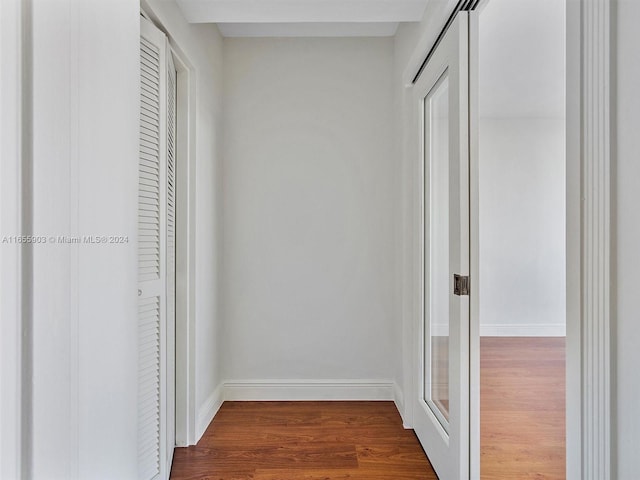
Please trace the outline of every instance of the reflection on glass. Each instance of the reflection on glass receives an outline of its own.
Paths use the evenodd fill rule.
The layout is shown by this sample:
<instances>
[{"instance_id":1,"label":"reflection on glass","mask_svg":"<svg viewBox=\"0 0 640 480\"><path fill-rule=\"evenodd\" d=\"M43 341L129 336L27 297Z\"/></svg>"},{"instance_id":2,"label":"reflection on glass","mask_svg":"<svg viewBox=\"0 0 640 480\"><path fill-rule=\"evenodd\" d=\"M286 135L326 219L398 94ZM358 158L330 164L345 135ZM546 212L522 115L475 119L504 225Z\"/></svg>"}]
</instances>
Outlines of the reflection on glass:
<instances>
[{"instance_id":1,"label":"reflection on glass","mask_svg":"<svg viewBox=\"0 0 640 480\"><path fill-rule=\"evenodd\" d=\"M445 428L449 415L449 303L451 293L449 259L449 88L448 79L445 75L425 99L425 137L426 167L429 173L428 194L429 223L427 227L429 269L424 283L428 290L428 303L425 307L425 400L430 406Z\"/></svg>"}]
</instances>

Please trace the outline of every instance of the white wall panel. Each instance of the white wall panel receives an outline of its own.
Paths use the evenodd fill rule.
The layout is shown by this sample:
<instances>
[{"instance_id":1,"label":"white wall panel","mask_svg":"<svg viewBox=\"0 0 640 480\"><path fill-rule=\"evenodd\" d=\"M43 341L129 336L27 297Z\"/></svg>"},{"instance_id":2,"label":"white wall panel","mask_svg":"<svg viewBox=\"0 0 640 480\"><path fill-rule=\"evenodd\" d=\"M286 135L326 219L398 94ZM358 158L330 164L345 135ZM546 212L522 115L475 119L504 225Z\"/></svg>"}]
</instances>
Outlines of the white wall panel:
<instances>
[{"instance_id":1,"label":"white wall panel","mask_svg":"<svg viewBox=\"0 0 640 480\"><path fill-rule=\"evenodd\" d=\"M389 379L393 377L393 345L401 325L394 306L394 179L397 166L392 153L393 135L391 87L392 43L389 39L225 39L225 143L224 176L225 213L224 234L224 277L225 375L228 380L273 379Z\"/></svg>"}]
</instances>

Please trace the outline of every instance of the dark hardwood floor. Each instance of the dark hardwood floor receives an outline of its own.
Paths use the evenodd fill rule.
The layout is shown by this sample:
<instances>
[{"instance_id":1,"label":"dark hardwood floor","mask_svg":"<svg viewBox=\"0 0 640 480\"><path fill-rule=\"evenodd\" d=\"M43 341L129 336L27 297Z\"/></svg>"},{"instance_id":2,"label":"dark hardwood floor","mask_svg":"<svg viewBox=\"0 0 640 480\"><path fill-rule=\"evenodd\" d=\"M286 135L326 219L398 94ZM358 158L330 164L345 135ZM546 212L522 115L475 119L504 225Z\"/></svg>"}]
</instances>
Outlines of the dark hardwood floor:
<instances>
[{"instance_id":1,"label":"dark hardwood floor","mask_svg":"<svg viewBox=\"0 0 640 480\"><path fill-rule=\"evenodd\" d=\"M391 402L225 402L197 446L176 449L171 478L175 480L199 479L218 480L393 480L432 480L436 477L413 431L404 429L395 405Z\"/></svg>"},{"instance_id":2,"label":"dark hardwood floor","mask_svg":"<svg viewBox=\"0 0 640 480\"><path fill-rule=\"evenodd\" d=\"M197 446L176 449L171 478L175 480L406 480L437 479L413 431L404 429L393 402L225 402ZM563 338L509 338L483 337L481 343L481 480L565 480L565 347Z\"/></svg>"},{"instance_id":3,"label":"dark hardwood floor","mask_svg":"<svg viewBox=\"0 0 640 480\"><path fill-rule=\"evenodd\" d=\"M565 339L544 337L481 337L481 480L565 480L565 450Z\"/></svg>"}]
</instances>

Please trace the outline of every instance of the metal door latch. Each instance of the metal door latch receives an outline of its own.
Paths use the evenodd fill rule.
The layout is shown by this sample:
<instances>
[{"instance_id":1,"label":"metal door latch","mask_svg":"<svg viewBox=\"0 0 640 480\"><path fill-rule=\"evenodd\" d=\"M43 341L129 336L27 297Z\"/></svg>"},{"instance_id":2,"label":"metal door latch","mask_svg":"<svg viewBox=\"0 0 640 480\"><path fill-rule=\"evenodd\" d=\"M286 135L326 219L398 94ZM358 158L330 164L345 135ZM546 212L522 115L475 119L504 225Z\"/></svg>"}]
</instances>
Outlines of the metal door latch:
<instances>
[{"instance_id":1,"label":"metal door latch","mask_svg":"<svg viewBox=\"0 0 640 480\"><path fill-rule=\"evenodd\" d=\"M469 276L462 276L454 273L454 294L460 296L469 296L470 282Z\"/></svg>"}]
</instances>

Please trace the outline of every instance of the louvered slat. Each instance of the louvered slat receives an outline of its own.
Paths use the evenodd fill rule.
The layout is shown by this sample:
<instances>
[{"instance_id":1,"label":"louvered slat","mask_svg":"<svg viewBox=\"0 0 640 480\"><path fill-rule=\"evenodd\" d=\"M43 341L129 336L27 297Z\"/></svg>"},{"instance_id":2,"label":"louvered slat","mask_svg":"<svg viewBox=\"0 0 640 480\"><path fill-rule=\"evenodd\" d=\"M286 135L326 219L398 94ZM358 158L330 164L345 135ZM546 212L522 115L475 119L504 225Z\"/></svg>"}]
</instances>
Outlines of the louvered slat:
<instances>
[{"instance_id":1,"label":"louvered slat","mask_svg":"<svg viewBox=\"0 0 640 480\"><path fill-rule=\"evenodd\" d=\"M150 479L157 475L160 470L159 445L160 413L160 304L160 300L158 296L149 298L140 299L138 307L139 314L138 335L139 350L138 367L139 400L138 405L138 458L140 478Z\"/></svg>"},{"instance_id":2,"label":"louvered slat","mask_svg":"<svg viewBox=\"0 0 640 480\"><path fill-rule=\"evenodd\" d=\"M176 150L176 71L170 54L168 59L167 80L167 238L167 245L166 249L167 259L167 322L170 326L175 321L175 172Z\"/></svg>"},{"instance_id":3,"label":"louvered slat","mask_svg":"<svg viewBox=\"0 0 640 480\"><path fill-rule=\"evenodd\" d=\"M160 147L160 91L159 82L161 69L160 62L160 54L158 48L142 37L141 42L141 116L139 172L140 176L139 193L139 212L144 212L155 218L159 218L160 208L160 159L159 155ZM160 230L153 224L140 221L139 226L139 250L152 250L156 253L155 262L151 265L145 264L144 269L140 269L139 280L146 281L159 278L160 272Z\"/></svg>"},{"instance_id":4,"label":"louvered slat","mask_svg":"<svg viewBox=\"0 0 640 480\"><path fill-rule=\"evenodd\" d=\"M161 226L159 221L161 214L161 155L161 102L160 87L161 57L159 48L141 37L140 69L141 81L138 209L138 272L139 282L159 280L161 272ZM157 479L161 472L161 337L161 296L139 297L138 308L138 477L143 480Z\"/></svg>"}]
</instances>

